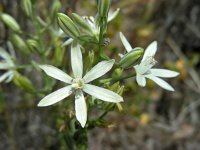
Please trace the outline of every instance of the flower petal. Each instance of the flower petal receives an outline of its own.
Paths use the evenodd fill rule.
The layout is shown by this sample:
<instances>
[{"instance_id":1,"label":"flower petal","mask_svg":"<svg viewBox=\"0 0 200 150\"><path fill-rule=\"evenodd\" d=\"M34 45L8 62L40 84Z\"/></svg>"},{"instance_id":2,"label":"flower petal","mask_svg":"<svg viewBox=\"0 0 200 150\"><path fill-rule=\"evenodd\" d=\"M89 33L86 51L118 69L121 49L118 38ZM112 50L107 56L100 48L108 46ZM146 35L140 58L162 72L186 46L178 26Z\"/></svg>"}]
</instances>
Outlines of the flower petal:
<instances>
[{"instance_id":1,"label":"flower petal","mask_svg":"<svg viewBox=\"0 0 200 150\"><path fill-rule=\"evenodd\" d=\"M151 69L152 76L153 75L159 77L163 77L168 78L175 77L179 75L179 73L177 72L165 69Z\"/></svg>"},{"instance_id":2,"label":"flower petal","mask_svg":"<svg viewBox=\"0 0 200 150\"><path fill-rule=\"evenodd\" d=\"M1 57L6 60L10 59L10 56L4 49L0 48L0 57Z\"/></svg>"},{"instance_id":3,"label":"flower petal","mask_svg":"<svg viewBox=\"0 0 200 150\"><path fill-rule=\"evenodd\" d=\"M83 70L82 54L81 52L80 45L77 43L73 42L71 46L71 62L72 68L74 75L75 78L82 78Z\"/></svg>"},{"instance_id":4,"label":"flower petal","mask_svg":"<svg viewBox=\"0 0 200 150\"><path fill-rule=\"evenodd\" d=\"M124 56L124 55L120 53L117 55L121 58L125 57Z\"/></svg>"},{"instance_id":5,"label":"flower petal","mask_svg":"<svg viewBox=\"0 0 200 150\"><path fill-rule=\"evenodd\" d=\"M111 60L107 61L103 61L94 66L84 77L83 79L85 80L85 84L86 83L90 82L102 76L106 73L112 68L115 61L114 60Z\"/></svg>"},{"instance_id":6,"label":"flower petal","mask_svg":"<svg viewBox=\"0 0 200 150\"><path fill-rule=\"evenodd\" d=\"M76 91L75 96L75 107L76 117L77 119L80 123L83 128L84 128L87 120L87 108L84 96L82 91L81 90L77 90L79 91Z\"/></svg>"},{"instance_id":7,"label":"flower petal","mask_svg":"<svg viewBox=\"0 0 200 150\"><path fill-rule=\"evenodd\" d=\"M0 57L1 57L6 60L6 62L10 63L8 64L13 64L11 57L9 54L10 53L7 53L4 49L0 48Z\"/></svg>"},{"instance_id":8,"label":"flower petal","mask_svg":"<svg viewBox=\"0 0 200 150\"><path fill-rule=\"evenodd\" d=\"M122 32L118 33L120 34L120 37L123 44L127 52L131 51L132 49L131 45L129 43L126 38L123 34Z\"/></svg>"},{"instance_id":9,"label":"flower petal","mask_svg":"<svg viewBox=\"0 0 200 150\"><path fill-rule=\"evenodd\" d=\"M108 15L108 22L109 22L116 18L119 13L120 9L121 8L116 8L118 9L113 12L109 12Z\"/></svg>"},{"instance_id":10,"label":"flower petal","mask_svg":"<svg viewBox=\"0 0 200 150\"><path fill-rule=\"evenodd\" d=\"M67 86L65 87L60 89L56 91L55 91L52 93L44 97L38 104L39 107L48 106L56 103L62 100L72 94L72 88L71 86Z\"/></svg>"},{"instance_id":11,"label":"flower petal","mask_svg":"<svg viewBox=\"0 0 200 150\"><path fill-rule=\"evenodd\" d=\"M157 50L157 42L155 41L151 43L146 49L143 57L141 63L143 61L148 57L154 57L155 54Z\"/></svg>"},{"instance_id":12,"label":"flower petal","mask_svg":"<svg viewBox=\"0 0 200 150\"><path fill-rule=\"evenodd\" d=\"M5 83L7 83L11 81L13 79L14 75L14 71L9 71L10 73L6 80L5 79Z\"/></svg>"},{"instance_id":13,"label":"flower petal","mask_svg":"<svg viewBox=\"0 0 200 150\"><path fill-rule=\"evenodd\" d=\"M103 88L88 84L85 84L84 88L83 86L83 91L91 95L92 96L93 96L104 101L116 103L124 101L123 100L123 98L119 95L115 93L114 92Z\"/></svg>"},{"instance_id":14,"label":"flower petal","mask_svg":"<svg viewBox=\"0 0 200 150\"><path fill-rule=\"evenodd\" d=\"M144 76L139 74L136 75L136 80L139 86L144 87L146 84L146 80Z\"/></svg>"},{"instance_id":15,"label":"flower petal","mask_svg":"<svg viewBox=\"0 0 200 150\"><path fill-rule=\"evenodd\" d=\"M157 77L150 74L148 75L144 76L152 80L156 83L161 87L165 89L170 91L174 91L174 88L165 81Z\"/></svg>"},{"instance_id":16,"label":"flower petal","mask_svg":"<svg viewBox=\"0 0 200 150\"><path fill-rule=\"evenodd\" d=\"M9 69L10 67L10 65L8 63L4 62L0 62L0 69L5 70Z\"/></svg>"},{"instance_id":17,"label":"flower petal","mask_svg":"<svg viewBox=\"0 0 200 150\"><path fill-rule=\"evenodd\" d=\"M6 72L0 76L0 83L7 79L8 78L13 74L13 71L8 71Z\"/></svg>"},{"instance_id":18,"label":"flower petal","mask_svg":"<svg viewBox=\"0 0 200 150\"><path fill-rule=\"evenodd\" d=\"M67 46L73 42L73 40L74 39L70 38L64 42L61 47L63 47Z\"/></svg>"},{"instance_id":19,"label":"flower petal","mask_svg":"<svg viewBox=\"0 0 200 150\"><path fill-rule=\"evenodd\" d=\"M45 73L51 77L52 77L63 82L68 83L70 84L73 79L67 74L61 70L53 66L49 65L42 65L38 66L43 70L46 72Z\"/></svg>"}]
</instances>

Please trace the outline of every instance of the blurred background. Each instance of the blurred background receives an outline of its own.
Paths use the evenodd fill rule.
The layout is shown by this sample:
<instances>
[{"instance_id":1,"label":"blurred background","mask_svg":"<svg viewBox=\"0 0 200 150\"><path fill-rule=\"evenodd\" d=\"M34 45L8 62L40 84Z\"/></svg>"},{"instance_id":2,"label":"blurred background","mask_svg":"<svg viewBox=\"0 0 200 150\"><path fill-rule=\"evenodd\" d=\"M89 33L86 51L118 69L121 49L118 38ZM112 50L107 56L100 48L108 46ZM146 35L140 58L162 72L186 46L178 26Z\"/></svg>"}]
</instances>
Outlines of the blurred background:
<instances>
[{"instance_id":1,"label":"blurred background","mask_svg":"<svg viewBox=\"0 0 200 150\"><path fill-rule=\"evenodd\" d=\"M109 24L108 33L108 37L112 40L109 46L122 52L125 50L120 41L118 32L122 31L133 47L146 47L151 42L155 40L159 43L158 51L156 55L157 67L167 68L172 70L176 70L180 72L180 76L167 81L175 88L176 92L169 92L162 89L149 80L146 88L142 88L138 86L133 78L123 81L126 86L123 96L125 100L122 112L110 112L106 118L109 123L115 126L112 128L95 128L89 132L89 144L90 150L200 150L200 43L200 0L113 0L111 9L114 10L120 8L120 12L117 18ZM66 110L71 108L66 107L65 111L61 110L59 112L58 107L38 108L37 104L40 99L25 93L19 89L11 83L0 85L0 150L54 150L61 149L65 150L64 137L60 134ZM61 11L66 14L71 12L75 12L83 16L96 14L96 5L95 0L60 0L62 7ZM0 10L13 16L19 23L23 30L27 32L33 31L21 9L21 0L0 0ZM51 11L52 0L35 0L34 4L41 18L45 18ZM9 29L0 21L0 41L1 47L9 38ZM34 84L41 87L40 79L37 74L27 71L27 76L31 78L36 78ZM95 111L90 113L91 117L95 116ZM27 58L21 57L21 63Z\"/></svg>"}]
</instances>

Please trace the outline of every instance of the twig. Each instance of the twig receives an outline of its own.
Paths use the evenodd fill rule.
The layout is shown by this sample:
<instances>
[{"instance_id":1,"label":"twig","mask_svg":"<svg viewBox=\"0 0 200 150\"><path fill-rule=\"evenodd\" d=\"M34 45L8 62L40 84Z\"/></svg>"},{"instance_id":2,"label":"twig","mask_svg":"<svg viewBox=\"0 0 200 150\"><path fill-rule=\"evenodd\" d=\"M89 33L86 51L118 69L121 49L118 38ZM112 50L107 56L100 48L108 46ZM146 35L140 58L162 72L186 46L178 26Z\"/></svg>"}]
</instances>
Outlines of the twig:
<instances>
[{"instance_id":1,"label":"twig","mask_svg":"<svg viewBox=\"0 0 200 150\"><path fill-rule=\"evenodd\" d=\"M186 107L182 110L177 118L175 123L177 126L181 124L185 118L188 113L191 112L192 112L197 109L200 105L200 99L197 100L192 102Z\"/></svg>"},{"instance_id":2,"label":"twig","mask_svg":"<svg viewBox=\"0 0 200 150\"><path fill-rule=\"evenodd\" d=\"M178 57L180 58L178 59L182 59L186 64L186 66L188 70L188 72L192 79L193 79L194 85L196 84L196 86L199 90L200 92L200 79L198 74L194 68L189 64L189 60L188 59L182 52L178 46L171 37L168 37L166 41L167 43L173 51L177 56Z\"/></svg>"}]
</instances>

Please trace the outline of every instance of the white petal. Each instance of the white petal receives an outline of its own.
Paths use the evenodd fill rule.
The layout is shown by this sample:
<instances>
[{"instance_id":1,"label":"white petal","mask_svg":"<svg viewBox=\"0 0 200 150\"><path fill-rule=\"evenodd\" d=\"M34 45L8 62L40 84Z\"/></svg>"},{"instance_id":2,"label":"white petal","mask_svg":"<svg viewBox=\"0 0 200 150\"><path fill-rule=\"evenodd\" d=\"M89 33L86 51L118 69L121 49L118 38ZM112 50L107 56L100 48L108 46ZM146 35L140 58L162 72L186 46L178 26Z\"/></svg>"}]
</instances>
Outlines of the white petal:
<instances>
[{"instance_id":1,"label":"white petal","mask_svg":"<svg viewBox=\"0 0 200 150\"><path fill-rule=\"evenodd\" d=\"M67 86L65 87L60 89L56 91L55 91L52 93L48 95L41 100L38 105L39 107L48 106L56 103L62 100L72 94L72 88L71 86Z\"/></svg>"},{"instance_id":2,"label":"white petal","mask_svg":"<svg viewBox=\"0 0 200 150\"><path fill-rule=\"evenodd\" d=\"M84 128L87 120L87 108L83 93L81 90L77 90L79 91L76 91L75 96L75 107L76 117L77 119L80 123L83 128Z\"/></svg>"},{"instance_id":3,"label":"white petal","mask_svg":"<svg viewBox=\"0 0 200 150\"><path fill-rule=\"evenodd\" d=\"M116 103L124 101L123 100L123 98L119 95L115 93L114 92L103 88L88 84L85 84L84 88L83 89L84 92L88 93L88 94L104 101Z\"/></svg>"},{"instance_id":4,"label":"white petal","mask_svg":"<svg viewBox=\"0 0 200 150\"><path fill-rule=\"evenodd\" d=\"M120 37L122 42L124 46L127 51L128 52L132 50L132 47L131 46L124 35L123 34L122 32L118 33L120 34Z\"/></svg>"},{"instance_id":5,"label":"white petal","mask_svg":"<svg viewBox=\"0 0 200 150\"><path fill-rule=\"evenodd\" d=\"M7 42L9 53L10 51L11 56L15 59L16 58L16 54L13 46L11 42L9 41Z\"/></svg>"},{"instance_id":6,"label":"white petal","mask_svg":"<svg viewBox=\"0 0 200 150\"><path fill-rule=\"evenodd\" d=\"M150 74L148 75L146 75L146 77L152 80L156 83L161 87L165 89L170 91L174 91L174 88L165 81L157 77Z\"/></svg>"},{"instance_id":7,"label":"white petal","mask_svg":"<svg viewBox=\"0 0 200 150\"><path fill-rule=\"evenodd\" d=\"M146 80L144 76L139 74L136 75L136 80L139 86L140 85L142 87L144 87L146 84Z\"/></svg>"},{"instance_id":8,"label":"white petal","mask_svg":"<svg viewBox=\"0 0 200 150\"><path fill-rule=\"evenodd\" d=\"M67 46L73 42L73 40L74 39L70 38L69 39L65 41L62 45L62 47L63 47Z\"/></svg>"},{"instance_id":9,"label":"white petal","mask_svg":"<svg viewBox=\"0 0 200 150\"><path fill-rule=\"evenodd\" d=\"M67 74L61 70L53 66L49 65L42 65L38 66L43 70L46 72L45 73L51 77L52 77L63 82L68 83L70 84L73 79Z\"/></svg>"},{"instance_id":10,"label":"white petal","mask_svg":"<svg viewBox=\"0 0 200 150\"><path fill-rule=\"evenodd\" d=\"M11 58L10 57L10 56L4 49L0 48L0 57L1 57L6 60Z\"/></svg>"},{"instance_id":11,"label":"white petal","mask_svg":"<svg viewBox=\"0 0 200 150\"><path fill-rule=\"evenodd\" d=\"M121 58L125 56L124 55L120 53L117 55Z\"/></svg>"},{"instance_id":12,"label":"white petal","mask_svg":"<svg viewBox=\"0 0 200 150\"><path fill-rule=\"evenodd\" d=\"M12 63L11 57L4 49L0 48L0 57L1 57L6 60L6 62Z\"/></svg>"},{"instance_id":13,"label":"white petal","mask_svg":"<svg viewBox=\"0 0 200 150\"><path fill-rule=\"evenodd\" d=\"M112 68L115 61L114 60L110 60L108 61L103 61L99 63L95 66L85 75L83 79L85 80L85 83L87 83L96 79L102 76L106 73Z\"/></svg>"},{"instance_id":14,"label":"white petal","mask_svg":"<svg viewBox=\"0 0 200 150\"><path fill-rule=\"evenodd\" d=\"M120 9L121 8L116 8L118 9L113 12L109 12L108 15L108 22L109 22L116 18L119 13Z\"/></svg>"},{"instance_id":15,"label":"white petal","mask_svg":"<svg viewBox=\"0 0 200 150\"><path fill-rule=\"evenodd\" d=\"M142 61L143 61L148 57L154 57L155 54L157 50L157 42L155 41L153 42L146 48Z\"/></svg>"},{"instance_id":16,"label":"white petal","mask_svg":"<svg viewBox=\"0 0 200 150\"><path fill-rule=\"evenodd\" d=\"M7 83L11 81L13 79L14 75L14 71L10 71L10 74L5 81L5 83Z\"/></svg>"},{"instance_id":17,"label":"white petal","mask_svg":"<svg viewBox=\"0 0 200 150\"><path fill-rule=\"evenodd\" d=\"M82 78L83 70L82 54L81 52L80 45L77 43L72 43L71 48L71 62L72 68L75 78Z\"/></svg>"},{"instance_id":18,"label":"white petal","mask_svg":"<svg viewBox=\"0 0 200 150\"><path fill-rule=\"evenodd\" d=\"M4 62L0 62L0 69L5 70L10 68L10 65L8 63Z\"/></svg>"},{"instance_id":19,"label":"white petal","mask_svg":"<svg viewBox=\"0 0 200 150\"><path fill-rule=\"evenodd\" d=\"M163 77L168 78L175 77L179 75L179 73L177 72L165 69L151 69L152 76L153 75L159 77Z\"/></svg>"},{"instance_id":20,"label":"white petal","mask_svg":"<svg viewBox=\"0 0 200 150\"><path fill-rule=\"evenodd\" d=\"M2 82L11 76L13 73L12 71L8 71L6 72L0 76L0 84Z\"/></svg>"}]
</instances>

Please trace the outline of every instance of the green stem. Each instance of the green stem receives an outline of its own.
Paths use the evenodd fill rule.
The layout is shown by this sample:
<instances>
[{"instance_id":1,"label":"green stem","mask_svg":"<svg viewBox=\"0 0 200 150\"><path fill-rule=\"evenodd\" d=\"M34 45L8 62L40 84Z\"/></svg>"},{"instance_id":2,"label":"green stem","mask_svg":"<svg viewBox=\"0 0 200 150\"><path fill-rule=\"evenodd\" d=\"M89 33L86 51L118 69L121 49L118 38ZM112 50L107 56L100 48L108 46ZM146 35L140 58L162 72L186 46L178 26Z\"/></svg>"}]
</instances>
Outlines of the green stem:
<instances>
[{"instance_id":1,"label":"green stem","mask_svg":"<svg viewBox=\"0 0 200 150\"><path fill-rule=\"evenodd\" d=\"M111 105L103 114L102 113L98 119L100 119L104 118L107 114L109 112L114 109L114 108L116 104Z\"/></svg>"},{"instance_id":2,"label":"green stem","mask_svg":"<svg viewBox=\"0 0 200 150\"><path fill-rule=\"evenodd\" d=\"M100 22L100 28L99 41L98 45L99 53L99 58L108 60L111 59L107 56L105 54L102 48L103 38L103 33L107 25L107 18L105 17L101 17Z\"/></svg>"},{"instance_id":3,"label":"green stem","mask_svg":"<svg viewBox=\"0 0 200 150\"><path fill-rule=\"evenodd\" d=\"M18 65L12 68L13 69L23 69L35 67L31 64L27 64L25 65Z\"/></svg>"},{"instance_id":4,"label":"green stem","mask_svg":"<svg viewBox=\"0 0 200 150\"><path fill-rule=\"evenodd\" d=\"M102 83L108 83L109 82L113 84L113 83L123 80L133 77L137 76L136 75L135 71L134 73L132 73L126 76L120 76L112 78L101 80L99 81Z\"/></svg>"}]
</instances>

